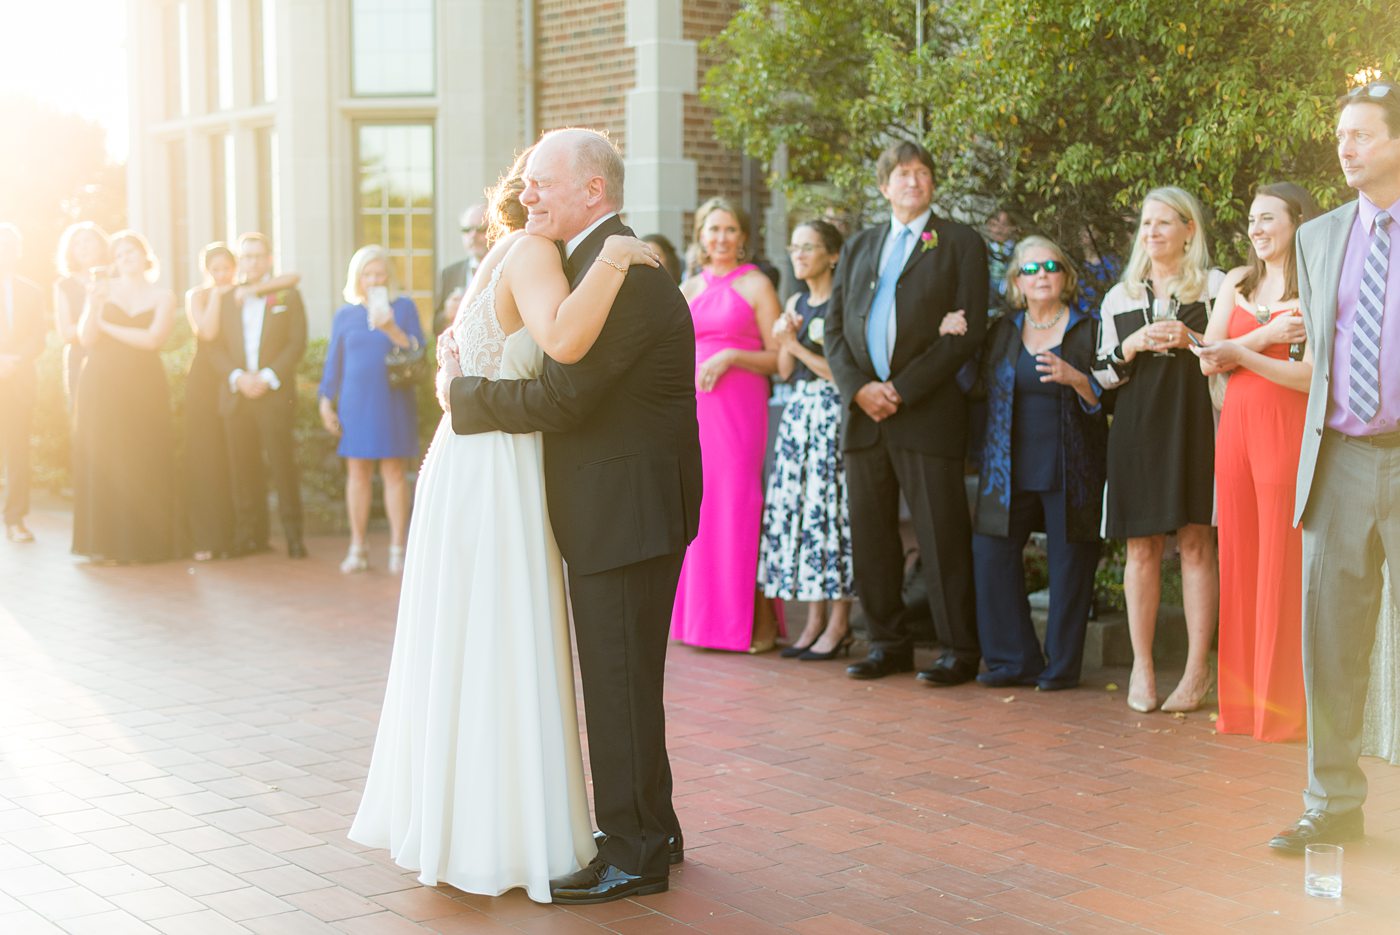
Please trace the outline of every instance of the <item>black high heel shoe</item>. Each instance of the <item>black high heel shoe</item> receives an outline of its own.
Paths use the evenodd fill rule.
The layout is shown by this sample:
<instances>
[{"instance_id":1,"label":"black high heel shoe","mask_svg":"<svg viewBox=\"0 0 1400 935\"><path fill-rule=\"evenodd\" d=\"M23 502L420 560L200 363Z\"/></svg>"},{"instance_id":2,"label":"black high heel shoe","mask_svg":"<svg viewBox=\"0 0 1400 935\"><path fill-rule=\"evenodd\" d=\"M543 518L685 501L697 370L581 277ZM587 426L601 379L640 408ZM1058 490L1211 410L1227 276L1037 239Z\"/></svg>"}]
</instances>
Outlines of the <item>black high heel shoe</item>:
<instances>
[{"instance_id":1,"label":"black high heel shoe","mask_svg":"<svg viewBox=\"0 0 1400 935\"><path fill-rule=\"evenodd\" d=\"M812 644L800 646L794 644L783 648L779 654L781 658L795 658L800 657L809 650Z\"/></svg>"},{"instance_id":2,"label":"black high heel shoe","mask_svg":"<svg viewBox=\"0 0 1400 935\"><path fill-rule=\"evenodd\" d=\"M841 655L845 655L849 657L854 640L854 636L848 632L832 650L822 653L818 653L809 649L798 655L799 661L828 661L836 658Z\"/></svg>"}]
</instances>

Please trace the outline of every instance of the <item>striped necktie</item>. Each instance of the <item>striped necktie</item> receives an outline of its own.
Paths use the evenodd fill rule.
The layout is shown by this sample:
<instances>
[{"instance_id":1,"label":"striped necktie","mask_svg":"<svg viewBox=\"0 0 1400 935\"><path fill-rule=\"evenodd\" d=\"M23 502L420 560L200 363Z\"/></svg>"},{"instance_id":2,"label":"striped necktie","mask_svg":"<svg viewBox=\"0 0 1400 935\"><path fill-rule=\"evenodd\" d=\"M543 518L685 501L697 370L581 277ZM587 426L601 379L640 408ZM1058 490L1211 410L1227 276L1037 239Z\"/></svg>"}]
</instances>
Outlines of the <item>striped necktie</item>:
<instances>
[{"instance_id":1,"label":"striped necktie","mask_svg":"<svg viewBox=\"0 0 1400 935\"><path fill-rule=\"evenodd\" d=\"M1352 338L1348 407L1362 422L1369 423L1378 413L1380 402L1380 377L1379 370L1381 331L1390 247L1390 237L1387 229L1392 217L1382 210L1375 219L1375 228L1363 271Z\"/></svg>"}]
</instances>

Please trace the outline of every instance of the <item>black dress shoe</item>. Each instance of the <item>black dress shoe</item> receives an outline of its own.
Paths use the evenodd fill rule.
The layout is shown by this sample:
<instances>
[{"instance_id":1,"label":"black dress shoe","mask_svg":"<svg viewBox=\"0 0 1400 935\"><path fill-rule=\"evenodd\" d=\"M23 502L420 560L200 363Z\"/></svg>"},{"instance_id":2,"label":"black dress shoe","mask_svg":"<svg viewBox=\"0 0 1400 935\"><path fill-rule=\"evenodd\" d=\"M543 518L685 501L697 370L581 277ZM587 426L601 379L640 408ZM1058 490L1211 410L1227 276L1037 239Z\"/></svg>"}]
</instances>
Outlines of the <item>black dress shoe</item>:
<instances>
[{"instance_id":1,"label":"black dress shoe","mask_svg":"<svg viewBox=\"0 0 1400 935\"><path fill-rule=\"evenodd\" d=\"M582 905L602 903L632 897L666 892L669 887L666 875L650 877L629 874L598 856L587 866L576 872L550 881L551 898L554 902L565 905Z\"/></svg>"},{"instance_id":2,"label":"black dress shoe","mask_svg":"<svg viewBox=\"0 0 1400 935\"><path fill-rule=\"evenodd\" d=\"M848 676L855 679L878 679L892 674L913 671L913 651L887 652L880 650L872 650L866 659L847 665L846 672Z\"/></svg>"},{"instance_id":3,"label":"black dress shoe","mask_svg":"<svg viewBox=\"0 0 1400 935\"><path fill-rule=\"evenodd\" d=\"M302 559L308 557L308 551L301 540L293 540L287 543L287 553L289 558L296 559Z\"/></svg>"},{"instance_id":4,"label":"black dress shoe","mask_svg":"<svg viewBox=\"0 0 1400 935\"><path fill-rule=\"evenodd\" d=\"M684 843L682 833L678 832L667 837L669 863L674 865L684 862ZM600 831L595 831L593 835L597 847L601 849L608 837L607 833Z\"/></svg>"},{"instance_id":5,"label":"black dress shoe","mask_svg":"<svg viewBox=\"0 0 1400 935\"><path fill-rule=\"evenodd\" d=\"M1309 844L1337 844L1361 839L1364 835L1364 821L1361 809L1357 808L1346 812L1331 813L1316 809L1308 809L1292 827L1280 832L1269 841L1269 847L1287 854L1302 855Z\"/></svg>"},{"instance_id":6,"label":"black dress shoe","mask_svg":"<svg viewBox=\"0 0 1400 935\"><path fill-rule=\"evenodd\" d=\"M960 661L951 653L945 653L936 661L932 667L917 674L918 679L932 685L942 687L958 685L974 679L977 675L977 664Z\"/></svg>"}]
</instances>

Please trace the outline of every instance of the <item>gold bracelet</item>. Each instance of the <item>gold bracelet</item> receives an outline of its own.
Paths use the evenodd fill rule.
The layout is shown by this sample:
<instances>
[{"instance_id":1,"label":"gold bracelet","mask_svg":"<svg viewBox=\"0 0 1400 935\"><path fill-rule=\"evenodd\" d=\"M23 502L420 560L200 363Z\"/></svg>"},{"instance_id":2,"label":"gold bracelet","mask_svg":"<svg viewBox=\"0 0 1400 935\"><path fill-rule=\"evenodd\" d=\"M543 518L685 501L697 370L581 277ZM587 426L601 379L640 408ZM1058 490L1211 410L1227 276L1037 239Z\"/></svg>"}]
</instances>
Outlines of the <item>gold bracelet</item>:
<instances>
[{"instance_id":1,"label":"gold bracelet","mask_svg":"<svg viewBox=\"0 0 1400 935\"><path fill-rule=\"evenodd\" d=\"M596 262L601 262L611 267L621 273L625 276L627 272L627 268L621 265L615 261L603 255L599 255L596 260Z\"/></svg>"}]
</instances>

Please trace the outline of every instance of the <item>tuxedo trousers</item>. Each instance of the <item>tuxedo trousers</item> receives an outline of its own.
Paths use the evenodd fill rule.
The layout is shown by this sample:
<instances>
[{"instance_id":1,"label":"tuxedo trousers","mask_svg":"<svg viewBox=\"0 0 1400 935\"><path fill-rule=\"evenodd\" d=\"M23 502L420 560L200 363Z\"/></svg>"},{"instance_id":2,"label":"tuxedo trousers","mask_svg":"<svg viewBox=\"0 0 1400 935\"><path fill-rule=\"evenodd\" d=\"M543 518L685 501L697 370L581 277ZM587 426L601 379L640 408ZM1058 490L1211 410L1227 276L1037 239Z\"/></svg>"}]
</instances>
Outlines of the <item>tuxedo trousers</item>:
<instances>
[{"instance_id":1,"label":"tuxedo trousers","mask_svg":"<svg viewBox=\"0 0 1400 935\"><path fill-rule=\"evenodd\" d=\"M667 876L669 868L668 837L681 831L672 804L672 776L666 749L663 695L665 659L673 607L684 551L593 574L568 573L575 635L581 676L596 819L599 829L608 835L599 852L603 859L629 873L650 876Z\"/></svg>"},{"instance_id":2,"label":"tuxedo trousers","mask_svg":"<svg viewBox=\"0 0 1400 935\"><path fill-rule=\"evenodd\" d=\"M890 445L882 429L875 445L845 452L848 481L855 587L869 624L871 649L900 653L912 649L912 636L906 623L902 595L904 561L898 501L902 492L910 511L926 581L928 602L938 642L961 662L975 666L980 659L974 598L970 513L961 458L945 458Z\"/></svg>"},{"instance_id":3,"label":"tuxedo trousers","mask_svg":"<svg viewBox=\"0 0 1400 935\"><path fill-rule=\"evenodd\" d=\"M1305 807L1338 814L1360 807L1366 796L1368 782L1359 764L1364 709L1370 678L1370 661L1382 599L1383 566L1388 567L1392 581L1400 580L1400 447L1380 447L1327 430L1321 442L1302 524L1303 562L1302 660L1307 708L1308 785L1304 795Z\"/></svg>"},{"instance_id":4,"label":"tuxedo trousers","mask_svg":"<svg viewBox=\"0 0 1400 935\"><path fill-rule=\"evenodd\" d=\"M302 507L293 433L295 401L278 391L254 400L240 399L231 414L226 416L230 469L234 493L235 517L234 547L266 544L268 532L264 477L269 476L277 495L279 517L287 542L300 542L303 535Z\"/></svg>"},{"instance_id":5,"label":"tuxedo trousers","mask_svg":"<svg viewBox=\"0 0 1400 935\"><path fill-rule=\"evenodd\" d=\"M17 377L0 381L0 465L5 475L5 495L3 518L6 525L20 524L28 512L30 503L31 441L34 402L32 386L21 386Z\"/></svg>"}]
</instances>

